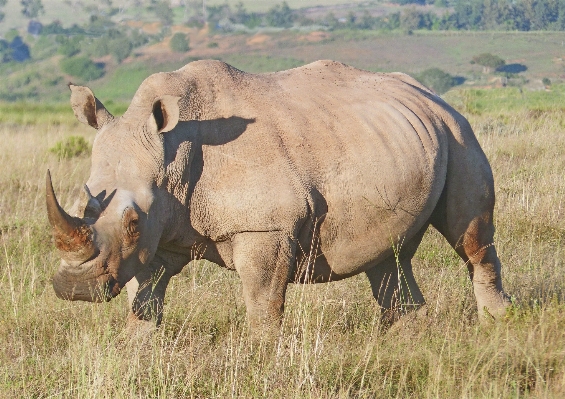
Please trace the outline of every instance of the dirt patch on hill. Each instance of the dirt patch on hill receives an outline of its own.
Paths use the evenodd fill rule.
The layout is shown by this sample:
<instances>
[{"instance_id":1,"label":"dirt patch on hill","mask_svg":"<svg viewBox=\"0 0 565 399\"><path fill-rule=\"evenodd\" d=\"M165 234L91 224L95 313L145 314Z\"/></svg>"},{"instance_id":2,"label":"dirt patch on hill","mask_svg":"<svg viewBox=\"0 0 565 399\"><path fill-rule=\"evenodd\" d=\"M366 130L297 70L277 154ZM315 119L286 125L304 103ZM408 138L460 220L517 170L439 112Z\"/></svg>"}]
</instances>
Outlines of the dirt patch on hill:
<instances>
[{"instance_id":1,"label":"dirt patch on hill","mask_svg":"<svg viewBox=\"0 0 565 399\"><path fill-rule=\"evenodd\" d=\"M247 39L246 44L250 46L255 45L260 45L268 42L272 40L272 37L268 35L262 34L257 34Z\"/></svg>"},{"instance_id":2,"label":"dirt patch on hill","mask_svg":"<svg viewBox=\"0 0 565 399\"><path fill-rule=\"evenodd\" d=\"M331 36L328 32L320 31L313 31L306 35L300 36L297 40L308 42L319 42L327 39Z\"/></svg>"},{"instance_id":3,"label":"dirt patch on hill","mask_svg":"<svg viewBox=\"0 0 565 399\"><path fill-rule=\"evenodd\" d=\"M130 20L132 21L126 21L125 23L128 27L141 29L144 33L149 34L156 34L160 32L161 28L161 24L158 22L149 22Z\"/></svg>"}]
</instances>

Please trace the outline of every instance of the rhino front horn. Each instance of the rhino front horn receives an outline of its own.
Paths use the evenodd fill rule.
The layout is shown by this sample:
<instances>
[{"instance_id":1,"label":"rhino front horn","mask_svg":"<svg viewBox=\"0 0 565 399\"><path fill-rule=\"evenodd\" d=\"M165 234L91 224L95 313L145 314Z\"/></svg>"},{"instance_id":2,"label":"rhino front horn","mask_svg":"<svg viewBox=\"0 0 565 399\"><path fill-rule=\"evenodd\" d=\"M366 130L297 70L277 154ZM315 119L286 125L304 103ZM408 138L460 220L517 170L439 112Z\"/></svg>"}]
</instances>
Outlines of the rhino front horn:
<instances>
[{"instance_id":1,"label":"rhino front horn","mask_svg":"<svg viewBox=\"0 0 565 399\"><path fill-rule=\"evenodd\" d=\"M57 200L53 189L50 172L48 169L46 177L46 201L48 218L53 230L53 235L56 247L60 250L62 258L71 265L84 262L88 260L95 254L96 250L92 240L93 231L91 227L84 221L78 218L70 216L62 209Z\"/></svg>"}]
</instances>

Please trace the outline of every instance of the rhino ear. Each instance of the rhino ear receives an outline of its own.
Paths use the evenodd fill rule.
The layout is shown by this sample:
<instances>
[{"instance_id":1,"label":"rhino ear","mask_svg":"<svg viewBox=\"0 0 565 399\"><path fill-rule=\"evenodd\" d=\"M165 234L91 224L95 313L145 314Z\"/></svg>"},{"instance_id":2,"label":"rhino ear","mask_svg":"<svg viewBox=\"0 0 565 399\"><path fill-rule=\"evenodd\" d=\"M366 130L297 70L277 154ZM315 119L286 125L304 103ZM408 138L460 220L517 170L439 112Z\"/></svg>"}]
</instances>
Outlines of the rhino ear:
<instances>
[{"instance_id":1,"label":"rhino ear","mask_svg":"<svg viewBox=\"0 0 565 399\"><path fill-rule=\"evenodd\" d=\"M71 91L71 105L75 115L80 122L90 125L96 129L100 129L105 124L114 119L114 117L110 114L99 100L95 97L93 93L88 87L69 84L69 87Z\"/></svg>"},{"instance_id":2,"label":"rhino ear","mask_svg":"<svg viewBox=\"0 0 565 399\"><path fill-rule=\"evenodd\" d=\"M172 130L177 124L179 120L179 111L180 113L178 102L181 98L176 96L165 95L155 101L153 105L152 113L149 119L149 125L154 127L158 133L163 133Z\"/></svg>"}]
</instances>

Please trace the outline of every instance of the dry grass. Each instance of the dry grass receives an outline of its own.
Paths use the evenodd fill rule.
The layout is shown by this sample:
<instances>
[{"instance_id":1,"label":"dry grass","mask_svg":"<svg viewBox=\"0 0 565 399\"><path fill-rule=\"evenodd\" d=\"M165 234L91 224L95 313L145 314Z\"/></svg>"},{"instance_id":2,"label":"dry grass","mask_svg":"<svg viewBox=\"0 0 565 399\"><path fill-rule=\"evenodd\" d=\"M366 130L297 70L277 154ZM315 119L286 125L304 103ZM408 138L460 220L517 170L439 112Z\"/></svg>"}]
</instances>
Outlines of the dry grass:
<instances>
[{"instance_id":1,"label":"dry grass","mask_svg":"<svg viewBox=\"0 0 565 399\"><path fill-rule=\"evenodd\" d=\"M48 151L56 142L72 135L82 135L92 142L94 132L78 125L0 126L0 343L0 398L25 397L120 398L141 397L264 397L275 398L470 397L564 397L565 393L565 272L563 244L565 237L564 197L565 143L563 114L552 112L473 116L471 121L493 166L497 190L497 245L503 264L504 288L517 299L506 319L487 325L478 325L472 291L464 265L438 234L429 231L415 258L415 271L428 302L428 315L406 318L390 331L382 333L368 283L362 275L342 282L315 286L291 286L287 296L287 308L282 335L272 344L253 344L248 335L238 276L207 262L193 262L170 284L163 326L152 336L130 341L125 325L127 310L124 293L107 305L65 302L56 298L49 282L58 262L49 234L44 205L44 173L50 167L62 205L69 207L89 172L89 158L59 159Z\"/></svg>"}]
</instances>

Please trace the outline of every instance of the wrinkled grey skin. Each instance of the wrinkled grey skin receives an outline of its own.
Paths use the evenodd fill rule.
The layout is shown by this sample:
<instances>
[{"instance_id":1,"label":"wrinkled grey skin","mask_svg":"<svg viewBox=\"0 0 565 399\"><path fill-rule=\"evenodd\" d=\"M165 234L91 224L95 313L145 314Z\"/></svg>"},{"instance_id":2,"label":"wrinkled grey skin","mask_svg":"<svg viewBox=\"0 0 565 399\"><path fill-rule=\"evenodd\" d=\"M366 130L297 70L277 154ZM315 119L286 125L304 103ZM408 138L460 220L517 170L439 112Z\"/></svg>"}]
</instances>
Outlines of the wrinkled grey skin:
<instances>
[{"instance_id":1,"label":"wrinkled grey skin","mask_svg":"<svg viewBox=\"0 0 565 399\"><path fill-rule=\"evenodd\" d=\"M406 75L369 73L330 61L320 61L288 71L257 75L247 74L219 61L197 61L175 72L152 75L142 83L125 115L114 119L88 88L71 85L71 103L78 120L98 130L93 146L91 175L71 217L57 203L48 174L47 203L49 217L62 262L52 282L58 297L71 300L108 301L127 285L133 320L161 321L166 285L192 258L201 257L238 272L241 277L249 321L253 330L276 329L281 322L287 284L334 281L365 272L370 281L374 296L386 319L393 320L406 309L422 306L425 302L413 276L411 260L429 224L441 232L467 265L481 314L501 315L509 302L502 290L500 264L493 242L494 187L490 166L467 121L434 94Z\"/></svg>"}]
</instances>

